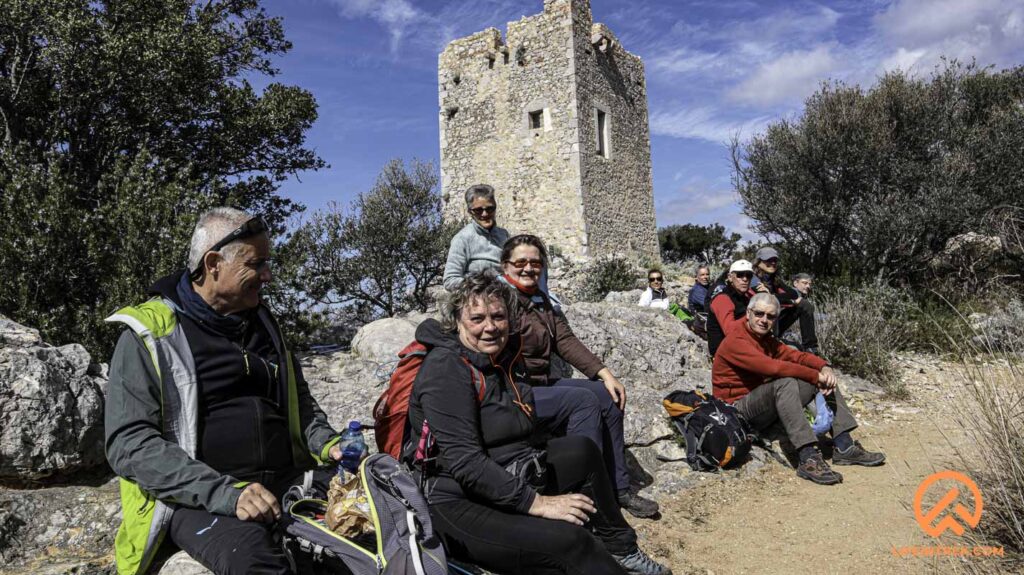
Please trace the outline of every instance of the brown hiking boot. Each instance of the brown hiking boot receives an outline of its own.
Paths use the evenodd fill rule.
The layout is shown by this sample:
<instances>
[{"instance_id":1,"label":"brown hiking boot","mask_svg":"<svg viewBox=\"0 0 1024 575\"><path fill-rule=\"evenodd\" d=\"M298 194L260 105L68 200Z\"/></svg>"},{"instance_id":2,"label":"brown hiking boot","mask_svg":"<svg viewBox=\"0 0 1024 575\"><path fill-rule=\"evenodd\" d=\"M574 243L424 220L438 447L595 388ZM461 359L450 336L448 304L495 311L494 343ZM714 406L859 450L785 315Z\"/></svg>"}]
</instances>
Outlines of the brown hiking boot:
<instances>
[{"instance_id":1,"label":"brown hiking boot","mask_svg":"<svg viewBox=\"0 0 1024 575\"><path fill-rule=\"evenodd\" d=\"M838 449L834 450L832 461L834 465L858 465L871 467L882 465L885 460L885 455L880 452L871 452L864 449L859 441L854 441L854 444L844 452Z\"/></svg>"},{"instance_id":2,"label":"brown hiking boot","mask_svg":"<svg viewBox=\"0 0 1024 575\"><path fill-rule=\"evenodd\" d=\"M843 481L842 475L831 469L822 457L821 453L815 453L797 467L796 474L800 477L822 485L832 485L840 483Z\"/></svg>"}]
</instances>

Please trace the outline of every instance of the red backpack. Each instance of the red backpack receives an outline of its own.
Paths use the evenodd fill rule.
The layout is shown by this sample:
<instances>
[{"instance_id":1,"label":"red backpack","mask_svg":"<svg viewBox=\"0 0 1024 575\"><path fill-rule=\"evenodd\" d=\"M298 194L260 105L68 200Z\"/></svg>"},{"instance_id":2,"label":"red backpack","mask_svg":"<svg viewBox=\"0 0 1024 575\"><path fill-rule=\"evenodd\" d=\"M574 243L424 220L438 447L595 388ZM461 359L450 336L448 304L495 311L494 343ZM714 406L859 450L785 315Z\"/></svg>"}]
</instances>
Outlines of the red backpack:
<instances>
[{"instance_id":1,"label":"red backpack","mask_svg":"<svg viewBox=\"0 0 1024 575\"><path fill-rule=\"evenodd\" d=\"M373 409L375 438L379 453L387 453L400 460L412 388L417 375L428 352L427 348L418 341L413 341L398 353L399 361L390 378L389 384L377 401ZM478 400L482 400L485 383L483 375L468 363L475 383L478 373L480 378Z\"/></svg>"}]
</instances>

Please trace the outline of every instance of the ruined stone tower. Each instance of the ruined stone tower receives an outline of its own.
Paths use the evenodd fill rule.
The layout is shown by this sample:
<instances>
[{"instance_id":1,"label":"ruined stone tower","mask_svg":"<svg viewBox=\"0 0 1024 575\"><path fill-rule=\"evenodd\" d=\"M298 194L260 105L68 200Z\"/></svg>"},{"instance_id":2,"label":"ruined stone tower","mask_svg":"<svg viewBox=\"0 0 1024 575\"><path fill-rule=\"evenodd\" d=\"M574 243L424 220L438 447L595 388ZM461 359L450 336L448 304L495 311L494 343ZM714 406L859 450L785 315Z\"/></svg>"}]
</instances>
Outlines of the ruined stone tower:
<instances>
[{"instance_id":1,"label":"ruined stone tower","mask_svg":"<svg viewBox=\"0 0 1024 575\"><path fill-rule=\"evenodd\" d=\"M652 191L648 115L643 63L624 49L606 26L593 23L589 0L544 0L544 12L509 23L505 41L495 27L451 42L439 57L439 81L441 172L446 218L459 220L465 217L464 191L473 184L486 183L495 187L498 203L498 222L513 233L532 232L565 254L580 257L622 252L659 261Z\"/></svg>"}]
</instances>

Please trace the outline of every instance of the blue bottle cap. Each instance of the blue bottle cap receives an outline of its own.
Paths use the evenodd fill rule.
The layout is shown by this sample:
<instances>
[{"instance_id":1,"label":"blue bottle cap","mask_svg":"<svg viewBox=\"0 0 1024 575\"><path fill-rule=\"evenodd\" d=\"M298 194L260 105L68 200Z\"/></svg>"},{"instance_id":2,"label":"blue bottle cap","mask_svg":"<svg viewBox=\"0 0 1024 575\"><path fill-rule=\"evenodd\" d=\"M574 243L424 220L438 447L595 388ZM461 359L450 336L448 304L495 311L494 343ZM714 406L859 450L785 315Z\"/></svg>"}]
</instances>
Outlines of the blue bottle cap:
<instances>
[{"instance_id":1,"label":"blue bottle cap","mask_svg":"<svg viewBox=\"0 0 1024 575\"><path fill-rule=\"evenodd\" d=\"M360 431L361 429L361 424L358 420L354 420L349 422L348 428L352 431Z\"/></svg>"}]
</instances>

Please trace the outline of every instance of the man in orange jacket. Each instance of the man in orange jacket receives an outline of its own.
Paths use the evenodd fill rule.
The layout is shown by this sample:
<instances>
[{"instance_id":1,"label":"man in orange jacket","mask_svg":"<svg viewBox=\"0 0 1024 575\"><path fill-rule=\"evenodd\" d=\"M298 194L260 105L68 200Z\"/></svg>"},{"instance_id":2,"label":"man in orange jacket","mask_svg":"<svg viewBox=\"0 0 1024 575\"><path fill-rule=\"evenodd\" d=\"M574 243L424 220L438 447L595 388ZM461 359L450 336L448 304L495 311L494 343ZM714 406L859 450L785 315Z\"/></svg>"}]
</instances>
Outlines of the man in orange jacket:
<instances>
[{"instance_id":1,"label":"man in orange jacket","mask_svg":"<svg viewBox=\"0 0 1024 575\"><path fill-rule=\"evenodd\" d=\"M798 476L820 484L829 485L842 482L842 475L830 468L818 450L816 437L804 415L803 407L813 401L818 391L835 397L835 415L831 430L835 447L833 465L881 466L885 459L884 454L866 450L849 435L858 426L837 386L838 378L826 361L815 355L791 349L773 336L772 328L781 308L776 296L761 292L752 297L746 309L746 321L728 334L715 355L712 373L714 396L733 405L755 429L764 430L780 420L789 440L799 455Z\"/></svg>"}]
</instances>

